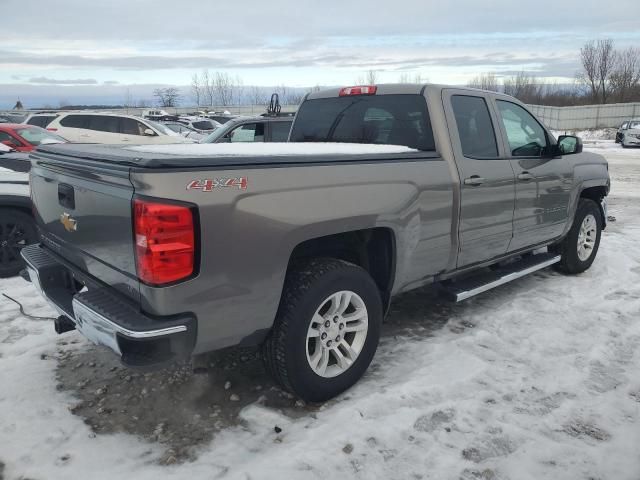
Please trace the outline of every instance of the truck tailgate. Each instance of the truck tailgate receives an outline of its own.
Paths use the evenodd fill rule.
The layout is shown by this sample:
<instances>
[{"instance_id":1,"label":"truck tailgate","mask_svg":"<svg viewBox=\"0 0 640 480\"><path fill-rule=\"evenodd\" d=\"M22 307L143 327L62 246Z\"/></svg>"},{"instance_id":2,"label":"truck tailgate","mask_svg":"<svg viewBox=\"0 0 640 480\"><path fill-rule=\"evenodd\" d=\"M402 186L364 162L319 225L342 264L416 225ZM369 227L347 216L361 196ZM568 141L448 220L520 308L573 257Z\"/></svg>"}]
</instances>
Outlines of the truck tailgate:
<instances>
[{"instance_id":1,"label":"truck tailgate","mask_svg":"<svg viewBox=\"0 0 640 480\"><path fill-rule=\"evenodd\" d=\"M42 236L42 244L81 271L114 288L135 302L139 304L139 284L136 274L132 220L132 199L134 190L129 178L129 167L125 165L110 164L93 161L81 161L69 156L36 152L32 154L31 187L35 218Z\"/></svg>"}]
</instances>

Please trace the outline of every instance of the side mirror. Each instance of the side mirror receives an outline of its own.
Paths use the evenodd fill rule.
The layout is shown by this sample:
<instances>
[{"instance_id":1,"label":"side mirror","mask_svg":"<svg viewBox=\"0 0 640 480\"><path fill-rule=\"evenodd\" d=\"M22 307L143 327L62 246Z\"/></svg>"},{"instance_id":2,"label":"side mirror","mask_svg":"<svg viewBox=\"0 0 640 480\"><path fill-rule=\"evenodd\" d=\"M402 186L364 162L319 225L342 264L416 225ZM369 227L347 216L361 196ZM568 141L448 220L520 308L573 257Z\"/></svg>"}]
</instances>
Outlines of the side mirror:
<instances>
[{"instance_id":1,"label":"side mirror","mask_svg":"<svg viewBox=\"0 0 640 480\"><path fill-rule=\"evenodd\" d=\"M144 135L149 136L156 136L156 134L152 129L148 128L143 131Z\"/></svg>"},{"instance_id":2,"label":"side mirror","mask_svg":"<svg viewBox=\"0 0 640 480\"><path fill-rule=\"evenodd\" d=\"M558 139L557 147L558 147L559 154L564 155L581 153L583 150L583 144L581 139L577 136L561 135Z\"/></svg>"}]
</instances>

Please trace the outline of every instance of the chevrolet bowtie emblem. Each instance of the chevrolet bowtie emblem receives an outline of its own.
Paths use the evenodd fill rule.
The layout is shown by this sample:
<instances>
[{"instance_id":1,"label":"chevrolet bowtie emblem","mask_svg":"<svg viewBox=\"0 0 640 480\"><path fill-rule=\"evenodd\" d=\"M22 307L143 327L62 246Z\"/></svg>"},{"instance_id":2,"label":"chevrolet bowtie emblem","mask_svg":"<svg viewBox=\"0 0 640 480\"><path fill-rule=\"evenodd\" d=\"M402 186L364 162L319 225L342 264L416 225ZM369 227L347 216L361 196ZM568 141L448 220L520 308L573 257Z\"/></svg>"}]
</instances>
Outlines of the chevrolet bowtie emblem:
<instances>
[{"instance_id":1,"label":"chevrolet bowtie emblem","mask_svg":"<svg viewBox=\"0 0 640 480\"><path fill-rule=\"evenodd\" d=\"M64 227L68 232L73 232L77 230L77 221L70 216L70 214L66 213L61 214L60 219L60 221Z\"/></svg>"}]
</instances>

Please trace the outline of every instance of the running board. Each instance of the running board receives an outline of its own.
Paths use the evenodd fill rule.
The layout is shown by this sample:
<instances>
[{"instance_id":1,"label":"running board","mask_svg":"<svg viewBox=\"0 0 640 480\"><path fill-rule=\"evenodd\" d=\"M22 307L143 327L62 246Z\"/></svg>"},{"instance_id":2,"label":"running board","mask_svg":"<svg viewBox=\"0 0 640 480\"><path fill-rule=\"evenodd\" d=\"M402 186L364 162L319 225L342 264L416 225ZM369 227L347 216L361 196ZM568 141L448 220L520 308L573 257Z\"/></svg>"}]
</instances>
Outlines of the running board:
<instances>
[{"instance_id":1,"label":"running board","mask_svg":"<svg viewBox=\"0 0 640 480\"><path fill-rule=\"evenodd\" d=\"M453 301L459 302L502 285L559 262L561 258L561 256L547 253L541 253L524 257L518 261L499 268L495 270L454 281L442 286L443 293Z\"/></svg>"}]
</instances>

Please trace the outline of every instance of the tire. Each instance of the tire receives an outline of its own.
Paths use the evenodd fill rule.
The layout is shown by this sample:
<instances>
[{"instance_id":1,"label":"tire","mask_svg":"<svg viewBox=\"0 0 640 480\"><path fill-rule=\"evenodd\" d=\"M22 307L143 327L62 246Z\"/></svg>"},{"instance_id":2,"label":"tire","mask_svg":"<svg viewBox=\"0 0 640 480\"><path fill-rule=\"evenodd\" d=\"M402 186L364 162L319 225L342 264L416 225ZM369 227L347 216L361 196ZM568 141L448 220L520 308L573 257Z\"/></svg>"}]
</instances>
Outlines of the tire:
<instances>
[{"instance_id":1,"label":"tire","mask_svg":"<svg viewBox=\"0 0 640 480\"><path fill-rule=\"evenodd\" d=\"M365 270L353 264L338 259L316 258L292 268L287 275L282 296L274 326L263 346L263 357L267 370L282 387L308 402L322 402L332 398L354 385L366 371L374 355L378 345L383 314L381 296L376 284ZM344 299L349 298L346 309L334 316L332 312L334 299L341 299L335 305L340 308ZM344 344L350 342L351 354L345 354ZM339 342L333 343L333 350L324 347L332 339ZM324 355L327 352L328 362L322 370ZM315 371L311 364L319 357ZM354 318L360 316L358 320L349 320L349 314ZM342 362L338 362L339 355L343 357ZM366 332L362 325L366 323ZM355 360L348 361L349 356ZM318 318L323 322L315 322Z\"/></svg>"},{"instance_id":2,"label":"tire","mask_svg":"<svg viewBox=\"0 0 640 480\"><path fill-rule=\"evenodd\" d=\"M600 242L603 220L601 211L597 203L592 200L584 198L580 198L573 224L566 237L551 250L561 255L561 261L556 265L558 270L570 274L575 274L584 272L591 266L596 257ZM581 236L581 231L588 217L592 217L594 229L590 235ZM583 244L588 243L592 246L584 249L581 254L579 250L579 242ZM586 258L584 256L586 250L590 252ZM591 241L587 241L590 237Z\"/></svg>"},{"instance_id":3,"label":"tire","mask_svg":"<svg viewBox=\"0 0 640 480\"><path fill-rule=\"evenodd\" d=\"M0 277L4 278L17 275L24 267L24 263L20 255L21 250L24 246L38 242L38 237L37 232L33 218L25 212L14 209L0 208Z\"/></svg>"}]
</instances>

